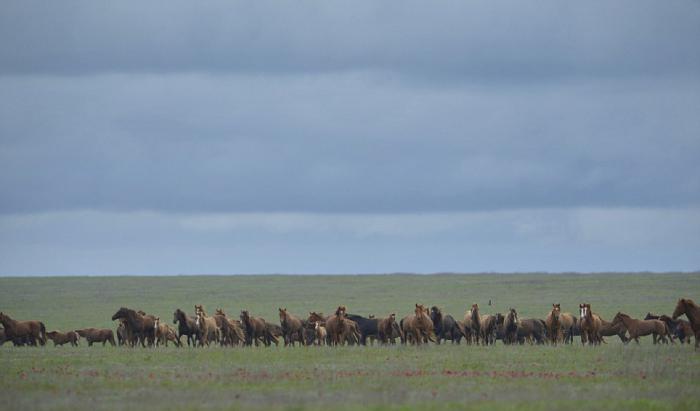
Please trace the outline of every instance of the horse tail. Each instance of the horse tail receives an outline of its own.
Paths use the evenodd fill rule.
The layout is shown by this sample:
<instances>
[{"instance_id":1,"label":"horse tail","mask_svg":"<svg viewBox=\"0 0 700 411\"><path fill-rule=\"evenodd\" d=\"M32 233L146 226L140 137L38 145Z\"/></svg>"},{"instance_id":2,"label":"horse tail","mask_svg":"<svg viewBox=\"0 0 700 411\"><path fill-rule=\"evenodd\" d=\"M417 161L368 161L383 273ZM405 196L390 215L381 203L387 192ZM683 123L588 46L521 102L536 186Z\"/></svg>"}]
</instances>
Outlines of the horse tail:
<instances>
[{"instance_id":1,"label":"horse tail","mask_svg":"<svg viewBox=\"0 0 700 411\"><path fill-rule=\"evenodd\" d=\"M674 335L672 334L668 325L666 322L663 322L666 334L672 344L675 344L674 337Z\"/></svg>"},{"instance_id":2,"label":"horse tail","mask_svg":"<svg viewBox=\"0 0 700 411\"><path fill-rule=\"evenodd\" d=\"M39 322L40 328L39 337L39 341L42 346L44 346L46 342L47 339L46 334L46 330L45 326L43 322Z\"/></svg>"}]
</instances>

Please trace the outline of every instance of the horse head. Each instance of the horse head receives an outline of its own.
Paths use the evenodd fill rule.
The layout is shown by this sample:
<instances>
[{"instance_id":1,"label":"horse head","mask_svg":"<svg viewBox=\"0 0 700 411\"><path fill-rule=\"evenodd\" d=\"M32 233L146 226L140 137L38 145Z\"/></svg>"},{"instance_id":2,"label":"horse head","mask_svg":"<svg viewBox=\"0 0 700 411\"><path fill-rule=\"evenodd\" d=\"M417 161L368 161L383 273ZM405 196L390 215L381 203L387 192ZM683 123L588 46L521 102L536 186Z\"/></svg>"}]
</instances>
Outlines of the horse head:
<instances>
[{"instance_id":1,"label":"horse head","mask_svg":"<svg viewBox=\"0 0 700 411\"><path fill-rule=\"evenodd\" d=\"M679 299L673 312L672 317L674 320L686 313L686 308L687 300L683 298L682 298L680 299Z\"/></svg>"},{"instance_id":2,"label":"horse head","mask_svg":"<svg viewBox=\"0 0 700 411\"><path fill-rule=\"evenodd\" d=\"M116 320L121 318L126 319L130 316L129 315L133 313L133 312L134 311L124 307L121 307L112 317L112 321Z\"/></svg>"}]
</instances>

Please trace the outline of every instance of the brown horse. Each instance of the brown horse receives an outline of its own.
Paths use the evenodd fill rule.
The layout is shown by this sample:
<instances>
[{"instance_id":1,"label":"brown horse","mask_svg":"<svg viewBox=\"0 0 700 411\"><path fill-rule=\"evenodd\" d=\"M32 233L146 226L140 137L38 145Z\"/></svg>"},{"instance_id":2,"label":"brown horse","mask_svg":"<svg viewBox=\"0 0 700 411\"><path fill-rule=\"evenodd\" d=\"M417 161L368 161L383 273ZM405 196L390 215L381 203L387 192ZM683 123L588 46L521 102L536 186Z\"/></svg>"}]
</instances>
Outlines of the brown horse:
<instances>
[{"instance_id":1,"label":"brown horse","mask_svg":"<svg viewBox=\"0 0 700 411\"><path fill-rule=\"evenodd\" d=\"M181 341L179 340L175 331L168 324L160 322L160 317L155 317L154 329L156 340L156 345L164 345L167 347L169 341L172 341L177 347L181 347L182 345Z\"/></svg>"},{"instance_id":2,"label":"brown horse","mask_svg":"<svg viewBox=\"0 0 700 411\"><path fill-rule=\"evenodd\" d=\"M579 304L580 314L580 320L581 338L582 344L598 345L602 342L602 338L600 334L600 331L602 327L602 322L600 317L591 311L591 305L587 303Z\"/></svg>"},{"instance_id":3,"label":"brown horse","mask_svg":"<svg viewBox=\"0 0 700 411\"><path fill-rule=\"evenodd\" d=\"M404 341L404 336L402 332L399 324L396 320L396 314L392 312L388 317L379 319L377 324L378 332L378 340L383 344L391 343L392 344L396 344L396 340L398 337L399 341Z\"/></svg>"},{"instance_id":4,"label":"brown horse","mask_svg":"<svg viewBox=\"0 0 700 411\"><path fill-rule=\"evenodd\" d=\"M552 305L552 310L547 315L545 319L546 329L548 335L551 343L555 345L560 342L565 342L570 341L575 323L575 317L569 313L562 313L560 304L558 303Z\"/></svg>"},{"instance_id":5,"label":"brown horse","mask_svg":"<svg viewBox=\"0 0 700 411\"><path fill-rule=\"evenodd\" d=\"M214 317L222 331L222 343L228 345L239 345L245 343L245 333L242 328L240 321L228 318L225 312L221 308L217 308Z\"/></svg>"},{"instance_id":6,"label":"brown horse","mask_svg":"<svg viewBox=\"0 0 700 411\"><path fill-rule=\"evenodd\" d=\"M188 346L195 346L199 337L199 331L196 325L196 319L188 315L183 311L177 308L173 315L173 324L178 323L178 340L180 340L182 335L187 335L187 340Z\"/></svg>"},{"instance_id":7,"label":"brown horse","mask_svg":"<svg viewBox=\"0 0 700 411\"><path fill-rule=\"evenodd\" d=\"M278 308L281 328L285 346L294 345L295 341L299 341L301 345L305 345L304 333L304 329L302 321L288 312L286 308Z\"/></svg>"},{"instance_id":8,"label":"brown horse","mask_svg":"<svg viewBox=\"0 0 700 411\"><path fill-rule=\"evenodd\" d=\"M205 345L209 346L211 342L221 342L221 331L218 326L216 320L212 317L207 316L203 310L199 310L197 313L195 323L199 330L200 334L200 339L199 346L202 347Z\"/></svg>"},{"instance_id":9,"label":"brown horse","mask_svg":"<svg viewBox=\"0 0 700 411\"><path fill-rule=\"evenodd\" d=\"M415 303L414 313L403 318L400 323L402 331L407 342L419 345L431 341L435 342L434 325L428 313L428 309L424 305Z\"/></svg>"},{"instance_id":10,"label":"brown horse","mask_svg":"<svg viewBox=\"0 0 700 411\"><path fill-rule=\"evenodd\" d=\"M480 326L482 342L482 345L494 344L496 340L497 326L497 316L491 315L480 315ZM502 315L498 314L502 319L503 319Z\"/></svg>"},{"instance_id":11,"label":"brown horse","mask_svg":"<svg viewBox=\"0 0 700 411\"><path fill-rule=\"evenodd\" d=\"M7 340L20 341L27 341L29 345L37 346L37 342L43 346L46 342L46 329L44 323L36 320L18 321L13 319L8 315L0 311L0 322L3 326L5 331L5 337Z\"/></svg>"},{"instance_id":12,"label":"brown horse","mask_svg":"<svg viewBox=\"0 0 700 411\"><path fill-rule=\"evenodd\" d=\"M516 309L510 308L504 319L503 326L503 340L504 344L514 344L518 342L518 330L520 326L520 323Z\"/></svg>"},{"instance_id":13,"label":"brown horse","mask_svg":"<svg viewBox=\"0 0 700 411\"><path fill-rule=\"evenodd\" d=\"M619 323L615 325L601 318L601 327L599 331L601 338L601 342L606 342L602 337L613 336L617 335L624 344L630 342L626 335L627 334L626 330L623 325Z\"/></svg>"},{"instance_id":14,"label":"brown horse","mask_svg":"<svg viewBox=\"0 0 700 411\"><path fill-rule=\"evenodd\" d=\"M92 346L93 342L102 342L103 346L108 342L113 346L116 346L116 344L113 331L110 329L87 328L83 329L75 330L75 332L88 341L88 346Z\"/></svg>"},{"instance_id":15,"label":"brown horse","mask_svg":"<svg viewBox=\"0 0 700 411\"><path fill-rule=\"evenodd\" d=\"M685 314L688 319L695 336L695 349L697 350L700 345L700 307L692 300L684 298L680 298L677 303L672 316L674 320L684 314Z\"/></svg>"},{"instance_id":16,"label":"brown horse","mask_svg":"<svg viewBox=\"0 0 700 411\"><path fill-rule=\"evenodd\" d=\"M54 342L54 346L61 345L61 346L69 342L72 346L78 346L79 336L75 331L69 331L66 333L62 333L58 331L52 331L46 333L48 339L52 340Z\"/></svg>"},{"instance_id":17,"label":"brown horse","mask_svg":"<svg viewBox=\"0 0 700 411\"><path fill-rule=\"evenodd\" d=\"M122 319L126 320L126 325L130 333L141 342L141 346L145 347L146 340L151 347L155 342L155 334L154 330L155 318L151 316L145 315L122 306L112 317L112 322L118 319Z\"/></svg>"},{"instance_id":18,"label":"brown horse","mask_svg":"<svg viewBox=\"0 0 700 411\"><path fill-rule=\"evenodd\" d=\"M259 342L263 342L266 346L270 344L270 339L269 339L265 320L261 318L251 316L247 310L243 310L240 315L241 323L245 329L246 339L246 345L251 346L254 342L255 346L259 346Z\"/></svg>"},{"instance_id":19,"label":"brown horse","mask_svg":"<svg viewBox=\"0 0 700 411\"><path fill-rule=\"evenodd\" d=\"M662 342L667 343L666 336L670 337L670 331L665 323L659 320L640 320L631 318L629 315L619 312L618 312L612 321L613 325L618 324L622 324L629 333L631 339L634 339L639 345L639 337L653 334L653 343L656 344L658 336Z\"/></svg>"},{"instance_id":20,"label":"brown horse","mask_svg":"<svg viewBox=\"0 0 700 411\"><path fill-rule=\"evenodd\" d=\"M346 318L346 306L339 306L336 310L334 315L329 316L325 321L325 326L328 336L330 345L336 345L345 344L348 335L354 331L354 322Z\"/></svg>"},{"instance_id":21,"label":"brown horse","mask_svg":"<svg viewBox=\"0 0 700 411\"><path fill-rule=\"evenodd\" d=\"M479 313L479 307L477 303L473 303L471 308L465 315L464 319L465 329L467 328L471 330L473 337L474 342L478 345L482 332L481 321L481 317ZM468 339L468 343L470 343L472 339Z\"/></svg>"}]
</instances>

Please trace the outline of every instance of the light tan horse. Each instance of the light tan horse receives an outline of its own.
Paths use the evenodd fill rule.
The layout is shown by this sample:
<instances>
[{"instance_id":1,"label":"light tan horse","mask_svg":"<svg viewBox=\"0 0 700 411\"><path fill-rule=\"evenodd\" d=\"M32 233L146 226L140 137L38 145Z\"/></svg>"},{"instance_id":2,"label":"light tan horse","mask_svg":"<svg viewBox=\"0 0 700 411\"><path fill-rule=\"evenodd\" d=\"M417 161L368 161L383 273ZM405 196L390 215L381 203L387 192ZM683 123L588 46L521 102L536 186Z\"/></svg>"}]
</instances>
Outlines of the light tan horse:
<instances>
[{"instance_id":1,"label":"light tan horse","mask_svg":"<svg viewBox=\"0 0 700 411\"><path fill-rule=\"evenodd\" d=\"M213 317L208 317L202 309L197 312L195 323L198 328L200 332L200 347L205 345L209 346L210 342L219 342L221 339L221 331L218 327L216 321Z\"/></svg>"},{"instance_id":2,"label":"light tan horse","mask_svg":"<svg viewBox=\"0 0 700 411\"><path fill-rule=\"evenodd\" d=\"M404 334L405 341L419 345L431 341L435 342L434 326L427 309L423 304L415 304L414 314L409 315L403 318L400 323L402 333Z\"/></svg>"},{"instance_id":3,"label":"light tan horse","mask_svg":"<svg viewBox=\"0 0 700 411\"><path fill-rule=\"evenodd\" d=\"M327 332L325 327L321 325L322 324L318 321L315 322L314 335L314 344L318 346L324 345L326 344L327 336Z\"/></svg>"},{"instance_id":4,"label":"light tan horse","mask_svg":"<svg viewBox=\"0 0 700 411\"><path fill-rule=\"evenodd\" d=\"M700 307L692 300L684 298L680 298L677 303L672 316L674 320L680 316L685 314L689 321L695 336L695 349L697 350L700 345Z\"/></svg>"}]
</instances>

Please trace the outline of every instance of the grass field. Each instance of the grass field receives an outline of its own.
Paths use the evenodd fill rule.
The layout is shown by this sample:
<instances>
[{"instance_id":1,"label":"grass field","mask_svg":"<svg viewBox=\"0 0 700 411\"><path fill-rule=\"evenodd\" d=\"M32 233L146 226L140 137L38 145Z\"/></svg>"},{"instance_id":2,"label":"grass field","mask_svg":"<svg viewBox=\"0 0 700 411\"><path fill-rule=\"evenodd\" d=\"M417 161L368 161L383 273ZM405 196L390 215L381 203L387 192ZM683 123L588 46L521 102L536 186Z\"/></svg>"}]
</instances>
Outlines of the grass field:
<instances>
[{"instance_id":1,"label":"grass field","mask_svg":"<svg viewBox=\"0 0 700 411\"><path fill-rule=\"evenodd\" d=\"M561 346L455 346L403 347L281 348L136 349L82 346L78 347L13 348L9 343L0 348L0 396L4 409L221 409L398 409L405 410L474 408L479 409L700 409L700 355L688 346L653 346L650 338L643 339L641 346L625 346L610 337L603 347ZM171 320L175 307L192 312L194 303L202 303L210 310L222 306L231 316L243 309L277 322L277 307L286 307L294 314L303 315L312 310L327 312L339 304L347 304L349 312L365 315L408 314L416 302L444 307L444 311L460 318L469 304L479 302L483 313L503 312L510 306L517 308L522 318L544 316L553 302L560 302L564 310L575 312L579 302L591 302L594 311L609 319L619 310L638 318L647 312L670 313L680 295L700 300L700 273L670 274L612 274L578 275L520 274L516 275L260 276L40 278L0 278L0 309L18 319L42 319L49 330L115 326L109 318L121 306L135 307Z\"/></svg>"}]
</instances>

